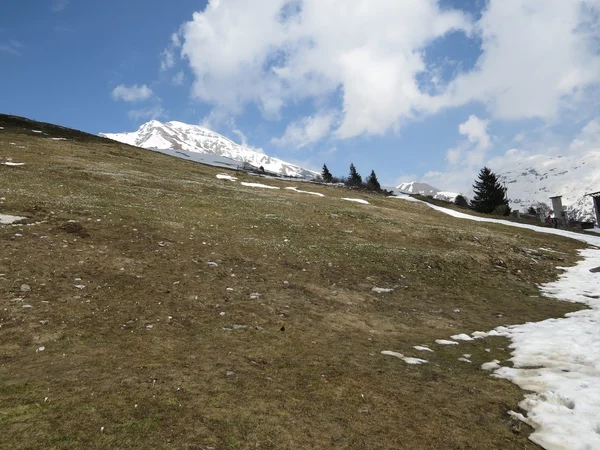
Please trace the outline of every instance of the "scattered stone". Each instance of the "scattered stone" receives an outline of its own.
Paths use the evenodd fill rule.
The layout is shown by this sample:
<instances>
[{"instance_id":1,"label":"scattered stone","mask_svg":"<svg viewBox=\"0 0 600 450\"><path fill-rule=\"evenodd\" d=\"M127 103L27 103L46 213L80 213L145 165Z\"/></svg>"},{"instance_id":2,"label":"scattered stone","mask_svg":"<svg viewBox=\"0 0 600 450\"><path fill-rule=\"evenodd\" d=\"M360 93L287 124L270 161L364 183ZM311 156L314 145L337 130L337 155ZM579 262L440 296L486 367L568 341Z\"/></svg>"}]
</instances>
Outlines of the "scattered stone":
<instances>
[{"instance_id":1,"label":"scattered stone","mask_svg":"<svg viewBox=\"0 0 600 450\"><path fill-rule=\"evenodd\" d=\"M20 287L20 291L23 292L30 292L31 290L31 289L30 285L26 284L22 284Z\"/></svg>"},{"instance_id":2,"label":"scattered stone","mask_svg":"<svg viewBox=\"0 0 600 450\"><path fill-rule=\"evenodd\" d=\"M229 376L227 377L235 375L235 372L233 371L226 371L226 376Z\"/></svg>"},{"instance_id":3,"label":"scattered stone","mask_svg":"<svg viewBox=\"0 0 600 450\"><path fill-rule=\"evenodd\" d=\"M33 306L28 304L24 304L26 305L22 305L22 308L27 308L25 309L33 308Z\"/></svg>"},{"instance_id":4,"label":"scattered stone","mask_svg":"<svg viewBox=\"0 0 600 450\"><path fill-rule=\"evenodd\" d=\"M256 299L260 298L261 294L259 293L252 293L249 298L252 299Z\"/></svg>"},{"instance_id":5,"label":"scattered stone","mask_svg":"<svg viewBox=\"0 0 600 450\"><path fill-rule=\"evenodd\" d=\"M390 288L384 288L374 287L370 290L373 292L381 294L382 293L391 293L395 290Z\"/></svg>"},{"instance_id":6,"label":"scattered stone","mask_svg":"<svg viewBox=\"0 0 600 450\"><path fill-rule=\"evenodd\" d=\"M212 261L208 261L206 264L211 267L218 267L218 264L217 263Z\"/></svg>"},{"instance_id":7,"label":"scattered stone","mask_svg":"<svg viewBox=\"0 0 600 450\"><path fill-rule=\"evenodd\" d=\"M80 290L85 288L85 285L79 284L73 285L75 288L80 289Z\"/></svg>"},{"instance_id":8,"label":"scattered stone","mask_svg":"<svg viewBox=\"0 0 600 450\"><path fill-rule=\"evenodd\" d=\"M220 312L219 315L221 316L225 316L226 313L224 312Z\"/></svg>"},{"instance_id":9,"label":"scattered stone","mask_svg":"<svg viewBox=\"0 0 600 450\"><path fill-rule=\"evenodd\" d=\"M598 267L597 267L590 269L590 272L595 273L600 273L600 266Z\"/></svg>"},{"instance_id":10,"label":"scattered stone","mask_svg":"<svg viewBox=\"0 0 600 450\"><path fill-rule=\"evenodd\" d=\"M36 352L39 352L37 353L45 351L45 347L44 346L40 346L40 347L36 349Z\"/></svg>"}]
</instances>

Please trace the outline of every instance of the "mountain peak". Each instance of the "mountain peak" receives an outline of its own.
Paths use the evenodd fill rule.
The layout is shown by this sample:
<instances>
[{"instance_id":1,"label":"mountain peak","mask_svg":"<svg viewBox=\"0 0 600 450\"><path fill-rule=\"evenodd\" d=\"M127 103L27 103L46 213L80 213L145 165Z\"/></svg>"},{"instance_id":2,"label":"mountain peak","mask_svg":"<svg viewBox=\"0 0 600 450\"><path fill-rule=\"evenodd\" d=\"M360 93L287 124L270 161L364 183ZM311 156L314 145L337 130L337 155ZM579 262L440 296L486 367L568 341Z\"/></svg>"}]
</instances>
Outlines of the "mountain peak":
<instances>
[{"instance_id":1,"label":"mountain peak","mask_svg":"<svg viewBox=\"0 0 600 450\"><path fill-rule=\"evenodd\" d=\"M286 176L305 178L312 178L318 173L250 149L238 144L227 138L215 132L198 125L192 125L176 121L171 121L164 124L156 120L151 120L140 127L137 131L128 133L101 133L102 136L131 145L144 148L158 150L172 150L220 156L259 168L263 167L267 172L271 172Z\"/></svg>"}]
</instances>

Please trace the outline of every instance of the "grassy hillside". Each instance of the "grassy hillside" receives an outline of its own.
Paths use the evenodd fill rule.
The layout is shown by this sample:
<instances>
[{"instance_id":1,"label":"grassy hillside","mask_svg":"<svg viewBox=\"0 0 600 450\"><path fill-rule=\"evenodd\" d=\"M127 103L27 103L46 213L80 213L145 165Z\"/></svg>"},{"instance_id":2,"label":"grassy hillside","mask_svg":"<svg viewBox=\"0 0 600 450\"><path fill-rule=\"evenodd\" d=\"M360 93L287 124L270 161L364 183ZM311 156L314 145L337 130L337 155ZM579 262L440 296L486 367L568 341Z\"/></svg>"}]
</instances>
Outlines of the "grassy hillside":
<instances>
[{"instance_id":1,"label":"grassy hillside","mask_svg":"<svg viewBox=\"0 0 600 450\"><path fill-rule=\"evenodd\" d=\"M516 408L524 393L506 381L493 379L478 367L486 361L509 358L508 340L493 338L452 346L435 345L434 340L455 334L562 315L580 307L538 297L536 283L556 279L555 266L573 264L579 242L506 227L462 221L440 214L421 204L300 183L296 187L325 194L323 198L286 190L265 190L215 178L219 170L66 129L0 115L0 160L26 163L22 166L0 165L0 213L28 217L17 225L0 225L0 448L377 449L450 449L537 448L527 440L528 428L511 420L506 411ZM412 365L380 353L385 349L427 359L428 364ZM241 180L285 187L295 184L231 173ZM372 204L365 205L343 201L341 197L362 197ZM418 352L413 345L428 344L436 352ZM472 364L457 361L464 352L472 355ZM393 288L393 293L373 293L372 287Z\"/></svg>"}]
</instances>

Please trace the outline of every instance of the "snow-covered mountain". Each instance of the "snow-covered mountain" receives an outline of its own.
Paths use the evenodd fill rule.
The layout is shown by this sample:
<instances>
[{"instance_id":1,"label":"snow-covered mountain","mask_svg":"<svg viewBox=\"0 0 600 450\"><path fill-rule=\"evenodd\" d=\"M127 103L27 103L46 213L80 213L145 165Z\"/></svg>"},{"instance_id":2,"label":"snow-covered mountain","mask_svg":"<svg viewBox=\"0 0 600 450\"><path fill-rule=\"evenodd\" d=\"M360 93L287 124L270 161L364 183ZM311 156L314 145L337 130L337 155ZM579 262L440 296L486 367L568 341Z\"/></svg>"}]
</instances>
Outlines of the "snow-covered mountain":
<instances>
[{"instance_id":1,"label":"snow-covered mountain","mask_svg":"<svg viewBox=\"0 0 600 450\"><path fill-rule=\"evenodd\" d=\"M455 198L461 194L446 191L442 191L426 183L414 181L399 184L395 189L401 193L410 194L419 194L427 196L433 196L434 199L442 200L452 202L454 202Z\"/></svg>"},{"instance_id":2,"label":"snow-covered mountain","mask_svg":"<svg viewBox=\"0 0 600 450\"><path fill-rule=\"evenodd\" d=\"M505 183L511 207L523 212L535 202L543 202L551 206L550 196L562 195L562 202L570 217L584 221L591 221L595 220L592 198L583 196L588 193L600 191L600 148L583 153L565 156L558 156L534 155L519 161L498 172L500 180Z\"/></svg>"},{"instance_id":3,"label":"snow-covered mountain","mask_svg":"<svg viewBox=\"0 0 600 450\"><path fill-rule=\"evenodd\" d=\"M218 156L249 164L256 168L263 167L265 171L279 174L285 176L305 178L309 179L314 177L317 173L240 145L217 133L200 126L192 125L174 121L163 123L153 120L144 124L136 132L120 133L100 133L101 136L131 145L148 149L183 151Z\"/></svg>"}]
</instances>

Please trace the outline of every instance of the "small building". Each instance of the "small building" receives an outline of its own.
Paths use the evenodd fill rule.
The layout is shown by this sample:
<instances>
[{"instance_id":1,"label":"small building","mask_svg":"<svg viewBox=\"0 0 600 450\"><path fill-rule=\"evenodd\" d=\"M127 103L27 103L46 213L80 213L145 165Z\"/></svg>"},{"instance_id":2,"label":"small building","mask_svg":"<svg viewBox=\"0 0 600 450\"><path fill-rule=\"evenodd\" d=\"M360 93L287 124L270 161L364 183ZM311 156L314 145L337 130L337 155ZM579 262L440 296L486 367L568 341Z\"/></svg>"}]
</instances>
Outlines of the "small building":
<instances>
[{"instance_id":1,"label":"small building","mask_svg":"<svg viewBox=\"0 0 600 450\"><path fill-rule=\"evenodd\" d=\"M600 191L588 194L585 195L592 197L593 203L594 203L594 207L596 219L596 226L600 227Z\"/></svg>"},{"instance_id":2,"label":"small building","mask_svg":"<svg viewBox=\"0 0 600 450\"><path fill-rule=\"evenodd\" d=\"M567 219L566 214L563 208L562 203L562 196L555 196L550 198L552 202L552 208L554 212L554 218L561 222L561 224L566 226L568 222Z\"/></svg>"}]
</instances>

